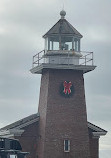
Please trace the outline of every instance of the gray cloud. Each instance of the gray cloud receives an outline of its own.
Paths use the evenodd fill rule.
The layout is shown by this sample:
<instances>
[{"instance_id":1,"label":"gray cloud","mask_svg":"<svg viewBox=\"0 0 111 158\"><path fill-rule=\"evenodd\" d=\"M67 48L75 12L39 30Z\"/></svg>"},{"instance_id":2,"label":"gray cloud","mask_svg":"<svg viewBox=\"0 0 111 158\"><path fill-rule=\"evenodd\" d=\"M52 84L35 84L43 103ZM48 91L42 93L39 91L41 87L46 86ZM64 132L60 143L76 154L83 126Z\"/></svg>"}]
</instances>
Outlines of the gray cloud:
<instances>
[{"instance_id":1,"label":"gray cloud","mask_svg":"<svg viewBox=\"0 0 111 158\"><path fill-rule=\"evenodd\" d=\"M80 0L76 1L70 0L62 0L61 2L58 0L15 0L5 0L0 2L0 121L1 119L0 125L1 127L14 121L31 114L37 112L38 101L39 99L40 79L40 75L32 75L29 71L32 65L32 56L36 53L44 48L44 41L41 37L59 20L60 16L59 14L64 2L64 7L67 13L66 18L83 36L81 49L87 51L94 51L94 61L97 66L95 70L85 75L85 82L86 100L88 112L88 120L104 128L109 131L108 135L101 139L100 144L100 154L101 158L105 157L109 158L109 155L111 155L111 144L108 143L111 142L111 122L111 112L110 114L111 109L110 105L111 101L110 97L111 95L110 80L111 82L111 73L110 69L111 65L110 58L111 60L111 52L110 54L111 46L111 1L102 0L83 0L85 1Z\"/></svg>"}]
</instances>

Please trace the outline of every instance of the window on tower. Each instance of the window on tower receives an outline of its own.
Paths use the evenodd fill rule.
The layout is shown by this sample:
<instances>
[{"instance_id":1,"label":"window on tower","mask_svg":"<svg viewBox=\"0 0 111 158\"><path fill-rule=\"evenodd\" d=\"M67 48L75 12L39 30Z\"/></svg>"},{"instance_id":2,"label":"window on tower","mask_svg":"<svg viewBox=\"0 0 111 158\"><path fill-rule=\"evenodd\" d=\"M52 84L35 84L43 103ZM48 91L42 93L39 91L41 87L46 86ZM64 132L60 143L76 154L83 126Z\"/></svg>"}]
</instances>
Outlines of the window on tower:
<instances>
[{"instance_id":1,"label":"window on tower","mask_svg":"<svg viewBox=\"0 0 111 158\"><path fill-rule=\"evenodd\" d=\"M70 140L66 139L64 141L64 152L70 152Z\"/></svg>"}]
</instances>

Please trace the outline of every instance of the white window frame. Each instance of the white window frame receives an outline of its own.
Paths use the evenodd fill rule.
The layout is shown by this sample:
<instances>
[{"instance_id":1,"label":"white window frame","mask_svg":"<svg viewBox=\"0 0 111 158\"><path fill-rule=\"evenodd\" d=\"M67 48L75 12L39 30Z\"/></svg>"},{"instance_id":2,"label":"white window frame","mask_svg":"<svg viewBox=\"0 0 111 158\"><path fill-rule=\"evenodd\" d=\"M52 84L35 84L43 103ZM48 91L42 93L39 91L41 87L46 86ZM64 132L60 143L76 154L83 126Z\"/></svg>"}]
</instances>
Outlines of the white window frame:
<instances>
[{"instance_id":1,"label":"white window frame","mask_svg":"<svg viewBox=\"0 0 111 158\"><path fill-rule=\"evenodd\" d=\"M64 152L70 152L70 140L69 139L65 139L64 142ZM68 148L66 150L66 145L67 145ZM67 144L65 143L69 143Z\"/></svg>"}]
</instances>

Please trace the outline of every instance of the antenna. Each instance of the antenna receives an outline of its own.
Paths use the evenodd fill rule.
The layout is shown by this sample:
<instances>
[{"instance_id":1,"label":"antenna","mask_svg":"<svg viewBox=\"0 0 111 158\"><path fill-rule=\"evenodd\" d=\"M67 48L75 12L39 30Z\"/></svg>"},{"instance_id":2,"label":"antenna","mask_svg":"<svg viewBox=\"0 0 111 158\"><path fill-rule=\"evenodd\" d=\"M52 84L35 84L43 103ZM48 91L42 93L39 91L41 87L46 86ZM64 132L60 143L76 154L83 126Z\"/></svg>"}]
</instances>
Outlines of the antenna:
<instances>
[{"instance_id":1,"label":"antenna","mask_svg":"<svg viewBox=\"0 0 111 158\"><path fill-rule=\"evenodd\" d=\"M63 4L63 8L62 8L64 11L64 1Z\"/></svg>"}]
</instances>

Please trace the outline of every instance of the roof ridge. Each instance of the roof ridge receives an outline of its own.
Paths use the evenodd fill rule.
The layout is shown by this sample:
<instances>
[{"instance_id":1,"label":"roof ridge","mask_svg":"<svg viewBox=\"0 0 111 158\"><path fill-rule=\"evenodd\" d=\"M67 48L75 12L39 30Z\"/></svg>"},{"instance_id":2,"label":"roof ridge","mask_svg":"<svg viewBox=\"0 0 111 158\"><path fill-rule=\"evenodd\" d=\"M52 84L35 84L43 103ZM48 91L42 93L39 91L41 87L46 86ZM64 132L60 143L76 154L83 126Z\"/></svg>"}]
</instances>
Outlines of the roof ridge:
<instances>
[{"instance_id":1,"label":"roof ridge","mask_svg":"<svg viewBox=\"0 0 111 158\"><path fill-rule=\"evenodd\" d=\"M15 128L18 126L20 126L20 125L25 123L29 121L30 120L32 120L38 117L39 117L39 113L35 113L35 114L30 115L21 119L17 121L15 121L15 122L5 126L5 127L0 128L0 130L5 130L6 128L6 130L10 129Z\"/></svg>"},{"instance_id":2,"label":"roof ridge","mask_svg":"<svg viewBox=\"0 0 111 158\"><path fill-rule=\"evenodd\" d=\"M95 125L92 123L89 122L87 123L95 127L96 130L97 128L101 130L102 131L107 132L107 131L101 128L96 125Z\"/></svg>"},{"instance_id":3,"label":"roof ridge","mask_svg":"<svg viewBox=\"0 0 111 158\"><path fill-rule=\"evenodd\" d=\"M72 30L74 29L75 30L76 30L76 31L77 32L79 33L77 34L80 34L82 38L83 36L77 31L77 30L78 29L75 29L75 27L65 19L69 25L70 25Z\"/></svg>"},{"instance_id":4,"label":"roof ridge","mask_svg":"<svg viewBox=\"0 0 111 158\"><path fill-rule=\"evenodd\" d=\"M62 19L60 19L49 29L50 30L46 32L42 37L43 37L47 36L45 35L48 34L49 31L54 28L57 23L60 23L58 22Z\"/></svg>"}]
</instances>

